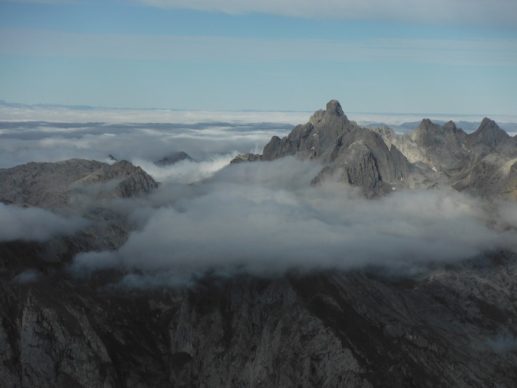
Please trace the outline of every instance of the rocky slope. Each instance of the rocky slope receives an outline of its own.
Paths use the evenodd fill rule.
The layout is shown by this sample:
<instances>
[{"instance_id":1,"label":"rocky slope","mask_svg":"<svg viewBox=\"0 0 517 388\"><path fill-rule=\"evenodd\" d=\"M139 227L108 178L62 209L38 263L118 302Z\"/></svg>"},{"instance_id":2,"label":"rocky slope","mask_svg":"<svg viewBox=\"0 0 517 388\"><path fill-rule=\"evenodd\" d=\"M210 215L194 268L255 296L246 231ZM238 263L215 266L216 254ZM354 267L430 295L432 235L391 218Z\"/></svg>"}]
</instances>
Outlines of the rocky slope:
<instances>
[{"instance_id":1,"label":"rocky slope","mask_svg":"<svg viewBox=\"0 0 517 388\"><path fill-rule=\"evenodd\" d=\"M15 272L21 273L27 269L36 269L46 271L67 261L74 255L82 251L109 249L116 249L125 241L133 226L124 214L109 208L110 200L142 196L148 194L158 187L158 183L142 169L126 161L120 161L111 165L89 160L74 159L53 163L30 163L7 169L0 169L0 202L14 206L44 208L65 216L78 215L87 221L86 226L72 236L58 236L44 243L30 243L31 236L27 236L28 241L14 241L0 242L0 270L11 274Z\"/></svg>"},{"instance_id":2,"label":"rocky slope","mask_svg":"<svg viewBox=\"0 0 517 388\"><path fill-rule=\"evenodd\" d=\"M296 126L288 136L282 139L275 137L264 147L262 159L267 161L291 155L304 159L316 159L327 165L315 179L315 183L330 178L347 182L362 187L367 195L374 195L391 190L407 178L410 168L410 164L404 155L395 146L388 148L380 135L374 132L358 126L353 122L349 121L338 102L332 99L327 105L325 110L316 111L307 124Z\"/></svg>"},{"instance_id":3,"label":"rocky slope","mask_svg":"<svg viewBox=\"0 0 517 388\"><path fill-rule=\"evenodd\" d=\"M277 279L259 279L243 276L225 280L203 279L196 286L181 290L132 291L106 288L98 281L82 282L67 280L56 273L37 282L21 284L3 279L1 284L0 335L0 381L7 387L248 387L292 386L311 387L381 387L385 385L407 387L484 387L491 384L501 387L512 387L517 377L517 334L514 323L517 318L515 258L499 253L488 262L475 262L448 269L438 269L418 278L388 278L372 272L293 274Z\"/></svg>"},{"instance_id":4,"label":"rocky slope","mask_svg":"<svg viewBox=\"0 0 517 388\"><path fill-rule=\"evenodd\" d=\"M74 197L80 196L81 192L87 191L89 197L102 198L128 197L148 193L157 187L157 183L146 172L126 161L119 161L111 165L97 161L76 159L52 163L30 163L7 169L0 169L0 202L26 206L35 206L45 208L57 208L70 206Z\"/></svg>"},{"instance_id":5,"label":"rocky slope","mask_svg":"<svg viewBox=\"0 0 517 388\"><path fill-rule=\"evenodd\" d=\"M425 118L414 131L406 135L399 135L387 128L372 129L380 134L388 145L397 146L412 164L424 166L433 171L435 176L433 180L438 183L449 185L460 191L465 190L475 194L489 197L500 196L517 199L517 138L512 138L492 120L485 118L477 130L469 134L456 127L455 123L451 121L441 126L433 123Z\"/></svg>"}]
</instances>

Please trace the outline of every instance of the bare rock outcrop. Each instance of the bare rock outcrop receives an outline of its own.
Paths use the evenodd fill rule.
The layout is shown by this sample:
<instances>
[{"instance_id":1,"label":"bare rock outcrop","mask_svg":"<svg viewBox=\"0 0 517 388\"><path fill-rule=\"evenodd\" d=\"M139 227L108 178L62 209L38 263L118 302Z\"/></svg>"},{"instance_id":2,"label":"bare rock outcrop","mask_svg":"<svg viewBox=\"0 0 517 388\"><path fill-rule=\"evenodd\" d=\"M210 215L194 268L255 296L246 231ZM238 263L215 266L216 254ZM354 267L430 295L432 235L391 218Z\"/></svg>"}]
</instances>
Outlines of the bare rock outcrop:
<instances>
[{"instance_id":1,"label":"bare rock outcrop","mask_svg":"<svg viewBox=\"0 0 517 388\"><path fill-rule=\"evenodd\" d=\"M451 121L440 126L425 118L415 130L408 134L398 134L388 127L364 128L349 120L337 100L331 100L324 109L314 113L308 123L296 126L284 139L274 136L264 148L262 156L255 156L246 160L273 160L288 156L317 160L325 166L313 180L316 185L328 179L336 180L360 187L367 196L374 196L402 188L425 188L445 186L483 196L517 197L517 186L514 167L517 160L517 139L511 137L492 120L485 118L475 132L468 134Z\"/></svg>"},{"instance_id":2,"label":"bare rock outcrop","mask_svg":"<svg viewBox=\"0 0 517 388\"><path fill-rule=\"evenodd\" d=\"M516 292L514 278L517 273L516 258L503 254L479 263L466 263L445 269L438 268L419 278L390 277L374 272L326 272L267 279L240 276L224 279L207 278L188 288L131 291L105 288L102 284L73 282L54 276L32 284L0 283L0 360L0 378L11 387L181 387L185 386L218 387L234 386L381 387L388 384L403 387L434 387L438 386L483 387L488 383L503 387L513 387L517 375L515 370L517 338L513 322L517 319L517 309L512 295Z\"/></svg>"},{"instance_id":3,"label":"bare rock outcrop","mask_svg":"<svg viewBox=\"0 0 517 388\"><path fill-rule=\"evenodd\" d=\"M304 159L315 159L326 165L314 180L315 183L330 179L337 179L362 188L368 196L376 195L400 185L410 172L410 164L406 158L396 147L388 146L383 140L382 136L374 131L360 127L348 119L338 101L332 99L327 105L325 110L316 111L307 124L296 126L290 134L282 139L275 137L264 147L263 160L272 160L291 155Z\"/></svg>"},{"instance_id":4,"label":"bare rock outcrop","mask_svg":"<svg viewBox=\"0 0 517 388\"><path fill-rule=\"evenodd\" d=\"M0 201L7 203L26 206L35 206L45 208L57 208L69 206L70 199L73 195L87 192L90 197L105 198L111 198L120 197L125 198L148 193L158 186L152 177L139 167L137 167L126 161L120 161L111 165L97 161L77 159L66 160L66 161L51 163L37 163L33 162L7 169L0 169Z\"/></svg>"},{"instance_id":5,"label":"bare rock outcrop","mask_svg":"<svg viewBox=\"0 0 517 388\"><path fill-rule=\"evenodd\" d=\"M517 141L511 137L492 120L485 118L475 132L468 134L459 128L451 121L441 126L434 123L427 119L423 120L417 128L409 134L399 135L383 128L374 130L380 133L387 145L395 145L407 158L414 166L419 167L420 174L431 183L450 186L461 191L467 191L477 195L486 196L499 196L516 199L517 183L515 179L514 165L517 161Z\"/></svg>"}]
</instances>

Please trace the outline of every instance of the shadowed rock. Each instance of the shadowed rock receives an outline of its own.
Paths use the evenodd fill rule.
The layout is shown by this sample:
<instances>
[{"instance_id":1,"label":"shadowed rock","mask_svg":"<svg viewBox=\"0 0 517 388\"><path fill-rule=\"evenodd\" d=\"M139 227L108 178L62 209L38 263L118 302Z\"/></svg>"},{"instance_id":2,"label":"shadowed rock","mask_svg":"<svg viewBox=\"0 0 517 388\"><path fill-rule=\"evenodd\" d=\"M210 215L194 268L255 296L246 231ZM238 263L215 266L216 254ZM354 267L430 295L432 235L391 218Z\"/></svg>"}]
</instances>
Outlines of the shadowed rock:
<instances>
[{"instance_id":1,"label":"shadowed rock","mask_svg":"<svg viewBox=\"0 0 517 388\"><path fill-rule=\"evenodd\" d=\"M168 155L154 162L154 164L161 167L166 166L172 165L181 161L187 160L192 161L193 159L186 153L182 151L178 152L175 152Z\"/></svg>"}]
</instances>

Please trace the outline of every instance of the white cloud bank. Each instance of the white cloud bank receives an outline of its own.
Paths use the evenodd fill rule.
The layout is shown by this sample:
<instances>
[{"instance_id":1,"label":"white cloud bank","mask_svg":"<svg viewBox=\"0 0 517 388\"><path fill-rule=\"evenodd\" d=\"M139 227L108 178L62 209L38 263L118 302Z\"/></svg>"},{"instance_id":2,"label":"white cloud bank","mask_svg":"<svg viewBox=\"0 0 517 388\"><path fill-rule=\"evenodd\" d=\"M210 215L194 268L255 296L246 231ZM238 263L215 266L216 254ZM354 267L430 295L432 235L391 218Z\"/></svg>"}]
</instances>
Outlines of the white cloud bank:
<instances>
[{"instance_id":1,"label":"white cloud bank","mask_svg":"<svg viewBox=\"0 0 517 388\"><path fill-rule=\"evenodd\" d=\"M157 274L162 279L187 279L194 274L210 270L226 272L241 271L256 273L279 273L291 269L307 269L332 268L347 269L370 265L392 268L420 266L430 262L449 262L474 257L490 250L504 248L517 249L516 220L509 216L501 227L488 227L488 221L492 213L484 210L482 202L453 191L400 192L377 200L365 200L353 190L340 184L335 186L311 187L310 181L320 167L314 164L287 158L281 161L234 165L220 172L208 181L182 191L166 186L159 189L169 193L170 204L149 211L148 218L142 229L131 234L127 242L116 252L100 252L82 253L76 257L73 268L80 273L111 267ZM133 276L130 280L134 286L137 279ZM162 192L158 197L168 197Z\"/></svg>"},{"instance_id":2,"label":"white cloud bank","mask_svg":"<svg viewBox=\"0 0 517 388\"><path fill-rule=\"evenodd\" d=\"M513 0L495 0L491 1L481 0L139 0L139 2L150 6L223 12L231 14L252 13L261 13L295 17L364 20L388 20L416 22L420 21L431 22L473 22L490 23L495 21L510 22L517 21L517 3Z\"/></svg>"},{"instance_id":3,"label":"white cloud bank","mask_svg":"<svg viewBox=\"0 0 517 388\"><path fill-rule=\"evenodd\" d=\"M209 169L214 158L230 158L240 152L259 152L273 135L284 135L293 127L289 124L277 123L238 123L240 119L233 121L231 114L214 114L211 120L218 120L224 117L232 122L210 122L194 123L166 122L160 112L155 116L151 112L129 111L126 118L135 118L136 122L127 124L119 123L116 119L109 123L91 123L70 122L66 123L48 122L0 122L0 168L10 167L32 161L47 162L76 158L93 159L107 162L110 154L119 159L129 160L141 166L157 179L161 181L168 173L178 175L177 171L156 168L152 163L176 151L184 151L199 162L209 161L205 168ZM74 113L83 118L81 110L69 110L70 118L74 119ZM28 112L24 117L41 120L42 116ZM254 118L267 120L268 114L255 113ZM146 115L150 122L140 117L140 113ZM187 163L183 166L188 169L192 164ZM101 111L92 115L103 115ZM236 117L244 117L236 113ZM110 119L111 115L103 118ZM184 112L185 116L190 112Z\"/></svg>"}]
</instances>

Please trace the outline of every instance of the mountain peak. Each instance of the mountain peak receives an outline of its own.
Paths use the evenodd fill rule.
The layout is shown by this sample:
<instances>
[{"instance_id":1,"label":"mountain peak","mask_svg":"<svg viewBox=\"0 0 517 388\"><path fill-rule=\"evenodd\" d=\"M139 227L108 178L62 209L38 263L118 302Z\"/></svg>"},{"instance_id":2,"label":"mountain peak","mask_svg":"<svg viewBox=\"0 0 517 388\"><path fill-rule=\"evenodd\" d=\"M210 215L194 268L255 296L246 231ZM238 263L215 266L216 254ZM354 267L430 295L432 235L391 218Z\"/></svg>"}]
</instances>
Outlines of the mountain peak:
<instances>
[{"instance_id":1,"label":"mountain peak","mask_svg":"<svg viewBox=\"0 0 517 388\"><path fill-rule=\"evenodd\" d=\"M433 126L434 126L434 124L430 119L426 118L423 118L419 125L420 130L421 129L428 129Z\"/></svg>"},{"instance_id":2,"label":"mountain peak","mask_svg":"<svg viewBox=\"0 0 517 388\"><path fill-rule=\"evenodd\" d=\"M482 121L478 129L470 135L473 142L479 144L483 144L490 147L495 147L509 139L510 137L507 132L499 127L496 122L486 117Z\"/></svg>"},{"instance_id":3,"label":"mountain peak","mask_svg":"<svg viewBox=\"0 0 517 388\"><path fill-rule=\"evenodd\" d=\"M339 116L343 116L345 115L340 103L336 100L330 100L326 105L326 112L332 114Z\"/></svg>"},{"instance_id":4,"label":"mountain peak","mask_svg":"<svg viewBox=\"0 0 517 388\"><path fill-rule=\"evenodd\" d=\"M489 130L500 129L495 121L487 117L484 117L483 120L482 120L478 130Z\"/></svg>"},{"instance_id":5,"label":"mountain peak","mask_svg":"<svg viewBox=\"0 0 517 388\"><path fill-rule=\"evenodd\" d=\"M447 130L456 131L457 129L457 127L454 121L451 120L444 124L443 128Z\"/></svg>"},{"instance_id":6,"label":"mountain peak","mask_svg":"<svg viewBox=\"0 0 517 388\"><path fill-rule=\"evenodd\" d=\"M509 136L506 131L500 128L496 122L489 118L485 117L482 121L479 127L475 133L488 133L499 136L508 137L510 137Z\"/></svg>"}]
</instances>

